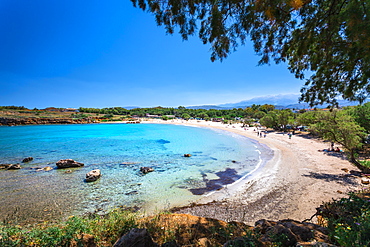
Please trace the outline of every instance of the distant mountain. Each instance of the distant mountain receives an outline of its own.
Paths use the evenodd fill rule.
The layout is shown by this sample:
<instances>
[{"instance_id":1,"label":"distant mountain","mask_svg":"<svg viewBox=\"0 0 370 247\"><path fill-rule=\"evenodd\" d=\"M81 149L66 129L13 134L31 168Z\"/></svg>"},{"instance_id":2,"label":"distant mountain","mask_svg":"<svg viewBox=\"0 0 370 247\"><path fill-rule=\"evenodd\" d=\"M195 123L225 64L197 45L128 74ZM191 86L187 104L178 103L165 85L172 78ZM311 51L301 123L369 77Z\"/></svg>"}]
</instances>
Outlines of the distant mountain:
<instances>
[{"instance_id":1,"label":"distant mountain","mask_svg":"<svg viewBox=\"0 0 370 247\"><path fill-rule=\"evenodd\" d=\"M275 106L276 109L305 109L310 108L309 104L305 103L299 103L298 101L300 94L280 94L278 95L271 95L267 96L257 97L247 100L235 103L229 103L217 105L192 106L186 107L189 109L221 109L246 108L252 106L253 104L258 105L270 104ZM338 100L339 106L343 107L347 106L351 106L358 105L358 102L352 102L344 100ZM318 108L325 108L328 106L324 104L325 105L318 106ZM370 101L368 99L366 102Z\"/></svg>"},{"instance_id":2,"label":"distant mountain","mask_svg":"<svg viewBox=\"0 0 370 247\"><path fill-rule=\"evenodd\" d=\"M130 110L138 108L142 108L144 107L134 106L124 106L126 107L122 107L128 110Z\"/></svg>"},{"instance_id":3,"label":"distant mountain","mask_svg":"<svg viewBox=\"0 0 370 247\"><path fill-rule=\"evenodd\" d=\"M232 103L222 104L218 106L224 107L228 107L239 108L240 106L247 107L245 106L250 106L254 104L257 105L269 104L277 106L285 106L289 105L298 104L298 99L300 95L298 94L290 94L282 95L284 94L281 94L277 95L273 95L258 97L236 103Z\"/></svg>"},{"instance_id":4,"label":"distant mountain","mask_svg":"<svg viewBox=\"0 0 370 247\"><path fill-rule=\"evenodd\" d=\"M227 107L223 107L215 105L203 105L201 106L189 106L185 108L190 109L207 109L205 110L213 109L220 110L229 109L231 109ZM233 108L232 106L231 110Z\"/></svg>"}]
</instances>

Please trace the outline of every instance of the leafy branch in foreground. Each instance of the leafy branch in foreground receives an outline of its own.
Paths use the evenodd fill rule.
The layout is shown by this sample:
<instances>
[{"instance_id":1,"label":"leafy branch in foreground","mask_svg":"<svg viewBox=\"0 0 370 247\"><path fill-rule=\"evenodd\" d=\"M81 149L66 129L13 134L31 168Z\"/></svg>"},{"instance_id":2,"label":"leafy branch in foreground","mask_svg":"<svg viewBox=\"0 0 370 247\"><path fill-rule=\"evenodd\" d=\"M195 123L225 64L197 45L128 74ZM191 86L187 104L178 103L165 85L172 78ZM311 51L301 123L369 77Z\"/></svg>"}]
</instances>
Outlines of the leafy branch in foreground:
<instances>
[{"instance_id":1,"label":"leafy branch in foreground","mask_svg":"<svg viewBox=\"0 0 370 247\"><path fill-rule=\"evenodd\" d=\"M302 91L301 100L308 102L312 105L325 103L336 104L336 96L341 96L345 99L362 102L367 98L370 92L370 2L361 0L216 0L193 0L189 1L173 0L131 0L133 5L153 14L158 25L164 26L168 34L173 34L177 28L183 39L187 40L189 36L197 34L204 44L210 44L212 52L211 60L223 60L240 45L244 45L249 39L253 42L256 53L261 56L260 64L287 62L288 68L297 78L304 79L309 76Z\"/></svg>"}]
</instances>

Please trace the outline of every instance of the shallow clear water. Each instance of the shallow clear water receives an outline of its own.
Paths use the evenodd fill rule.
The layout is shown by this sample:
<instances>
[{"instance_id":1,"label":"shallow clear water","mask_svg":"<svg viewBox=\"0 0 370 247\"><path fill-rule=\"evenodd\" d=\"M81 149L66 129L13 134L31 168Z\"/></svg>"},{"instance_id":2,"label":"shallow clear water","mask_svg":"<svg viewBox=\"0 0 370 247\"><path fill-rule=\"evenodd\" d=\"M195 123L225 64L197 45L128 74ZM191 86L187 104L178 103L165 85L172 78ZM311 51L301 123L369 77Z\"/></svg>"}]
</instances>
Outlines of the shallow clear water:
<instances>
[{"instance_id":1,"label":"shallow clear water","mask_svg":"<svg viewBox=\"0 0 370 247\"><path fill-rule=\"evenodd\" d=\"M21 220L47 218L105 210L118 206L140 207L147 211L159 210L176 206L184 205L211 191L233 182L252 171L261 161L260 153L264 148L244 137L224 131L213 129L161 124L86 124L84 125L55 125L0 127L0 163L20 163L23 158L31 156L35 159L28 163L22 164L22 169L14 171L0 169L0 218L12 218L17 217ZM59 159L73 159L86 165L81 168L72 168L70 174L64 169L54 169L50 171L37 171L33 168L49 166L56 168L55 164ZM93 169L100 169L103 175L98 181L91 183L84 183L85 174ZM139 170L141 166L153 167L155 171L144 175ZM186 152L192 154L190 158L183 157Z\"/></svg>"}]
</instances>

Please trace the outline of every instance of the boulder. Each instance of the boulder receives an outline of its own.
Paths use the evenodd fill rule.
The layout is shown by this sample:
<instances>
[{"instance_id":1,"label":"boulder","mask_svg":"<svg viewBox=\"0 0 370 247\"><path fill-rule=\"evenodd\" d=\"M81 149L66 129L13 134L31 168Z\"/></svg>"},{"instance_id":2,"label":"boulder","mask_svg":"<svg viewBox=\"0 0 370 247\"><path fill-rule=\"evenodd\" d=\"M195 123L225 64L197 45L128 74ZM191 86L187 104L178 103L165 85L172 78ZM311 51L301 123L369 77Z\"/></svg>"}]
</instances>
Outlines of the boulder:
<instances>
[{"instance_id":1,"label":"boulder","mask_svg":"<svg viewBox=\"0 0 370 247\"><path fill-rule=\"evenodd\" d=\"M159 246L155 243L154 243L151 237L146 229L141 229L136 228L132 229L126 234L119 239L113 246L114 247L127 247L131 246L134 247L157 247Z\"/></svg>"},{"instance_id":2,"label":"boulder","mask_svg":"<svg viewBox=\"0 0 370 247\"><path fill-rule=\"evenodd\" d=\"M191 157L191 154L184 154L184 157Z\"/></svg>"},{"instance_id":3,"label":"boulder","mask_svg":"<svg viewBox=\"0 0 370 247\"><path fill-rule=\"evenodd\" d=\"M20 164L7 164L7 167L4 169L11 170L16 170L21 169L21 168Z\"/></svg>"},{"instance_id":4,"label":"boulder","mask_svg":"<svg viewBox=\"0 0 370 247\"><path fill-rule=\"evenodd\" d=\"M101 173L99 169L94 169L96 170L93 170L87 173L86 176L85 181L88 182L93 182L97 180L101 177Z\"/></svg>"},{"instance_id":5,"label":"boulder","mask_svg":"<svg viewBox=\"0 0 370 247\"><path fill-rule=\"evenodd\" d=\"M69 168L77 167L81 167L85 165L84 164L79 162L77 162L72 159L61 159L63 160L59 160L56 164L58 169Z\"/></svg>"},{"instance_id":6,"label":"boulder","mask_svg":"<svg viewBox=\"0 0 370 247\"><path fill-rule=\"evenodd\" d=\"M24 163L29 162L33 160L33 157L26 157L28 158L24 158L22 161L22 163Z\"/></svg>"},{"instance_id":7,"label":"boulder","mask_svg":"<svg viewBox=\"0 0 370 247\"><path fill-rule=\"evenodd\" d=\"M296 246L297 243L304 242L312 241L313 240L319 242L328 242L328 230L325 228L315 224L306 222L300 222L288 219L275 222L274 221L260 220L255 223L255 229L262 234L261 238L260 240L267 245L272 242L277 240L285 246Z\"/></svg>"},{"instance_id":8,"label":"boulder","mask_svg":"<svg viewBox=\"0 0 370 247\"><path fill-rule=\"evenodd\" d=\"M149 167L140 167L140 171L144 174L146 174L150 172L153 172L155 170L153 168Z\"/></svg>"},{"instance_id":9,"label":"boulder","mask_svg":"<svg viewBox=\"0 0 370 247\"><path fill-rule=\"evenodd\" d=\"M365 185L370 184L370 179L365 177L364 177L362 178L361 179L361 183L363 184L367 184Z\"/></svg>"}]
</instances>

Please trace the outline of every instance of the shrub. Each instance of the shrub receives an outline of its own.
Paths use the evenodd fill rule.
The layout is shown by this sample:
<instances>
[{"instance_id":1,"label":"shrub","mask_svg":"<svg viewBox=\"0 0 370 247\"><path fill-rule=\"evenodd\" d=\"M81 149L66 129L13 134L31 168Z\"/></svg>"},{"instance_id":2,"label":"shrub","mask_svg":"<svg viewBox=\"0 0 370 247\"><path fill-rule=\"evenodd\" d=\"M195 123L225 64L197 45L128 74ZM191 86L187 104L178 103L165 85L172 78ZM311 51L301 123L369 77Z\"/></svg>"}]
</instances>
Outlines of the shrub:
<instances>
[{"instance_id":1,"label":"shrub","mask_svg":"<svg viewBox=\"0 0 370 247\"><path fill-rule=\"evenodd\" d=\"M370 246L370 191L367 190L360 193L354 194L355 193L350 194L349 198L343 198L324 205L325 209L321 212L327 221L331 239L336 242L341 246Z\"/></svg>"},{"instance_id":2,"label":"shrub","mask_svg":"<svg viewBox=\"0 0 370 247\"><path fill-rule=\"evenodd\" d=\"M94 214L82 217L78 216L71 216L65 223L53 224L47 222L40 224L27 227L15 226L6 223L0 224L0 246L14 247L19 246L70 246L73 241L78 246L82 245L81 238L82 233L93 234L98 246L106 245L107 242L111 245L124 233L137 226L136 222L138 218L137 214L123 209L116 209L103 216Z\"/></svg>"}]
</instances>

